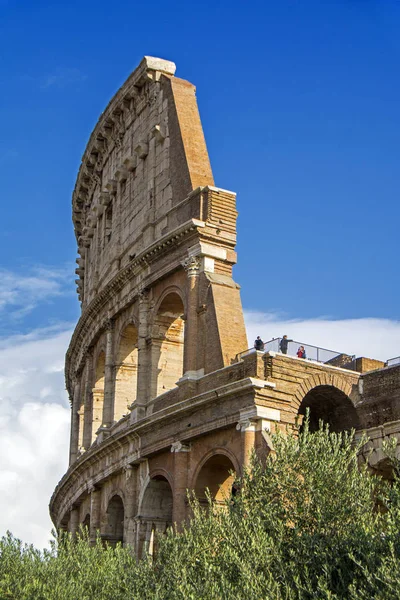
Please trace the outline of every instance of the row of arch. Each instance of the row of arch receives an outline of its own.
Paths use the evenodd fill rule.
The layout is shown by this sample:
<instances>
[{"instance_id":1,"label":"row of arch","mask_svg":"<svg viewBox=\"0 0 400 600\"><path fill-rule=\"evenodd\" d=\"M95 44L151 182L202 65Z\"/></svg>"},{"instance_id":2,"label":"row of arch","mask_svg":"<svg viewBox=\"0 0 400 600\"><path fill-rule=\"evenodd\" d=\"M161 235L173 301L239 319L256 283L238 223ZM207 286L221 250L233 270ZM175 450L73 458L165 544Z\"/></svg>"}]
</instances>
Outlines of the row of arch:
<instances>
[{"instance_id":1,"label":"row of arch","mask_svg":"<svg viewBox=\"0 0 400 600\"><path fill-rule=\"evenodd\" d=\"M145 393L150 400L175 387L177 382L183 376L184 348L184 303L178 291L172 291L163 298L156 312L146 338L145 347L140 348L138 328L133 316L113 338L111 356L107 356L107 344L101 344L93 356L92 361L88 358L80 377L79 401L75 409L77 413L75 438L78 451L87 450L96 438L96 434L100 426L104 425L108 426L122 418L129 410L142 392L139 388L140 371L146 375ZM146 399L140 398L144 405Z\"/></svg>"},{"instance_id":2,"label":"row of arch","mask_svg":"<svg viewBox=\"0 0 400 600\"><path fill-rule=\"evenodd\" d=\"M129 498L124 497L124 492L113 491L108 499L104 524L101 531L102 538L113 546L117 543L134 543L138 557L145 552L152 554L157 550L157 532L162 533L174 522L174 512L175 494L183 492L174 492L173 475L158 469L151 474L143 488L135 508L135 516L129 518L134 521L134 539L125 537L129 528L126 522L130 519L126 516L125 505ZM304 416L308 407L310 411L310 430L315 432L321 419L330 426L331 431L341 431L359 427L358 415L353 403L344 391L333 385L319 385L306 392L298 408L298 414ZM207 502L206 489L208 489L212 499L222 503L235 493L234 482L236 473L240 473L240 464L236 457L221 446L211 451L203 457L192 477L190 484L201 504ZM81 523L90 529L90 514L86 514ZM386 476L381 468L381 475Z\"/></svg>"},{"instance_id":3,"label":"row of arch","mask_svg":"<svg viewBox=\"0 0 400 600\"><path fill-rule=\"evenodd\" d=\"M148 481L139 500L137 514L133 519L135 523L134 544L139 557L145 552L152 555L156 550L157 537L156 533L164 533L173 523L173 509L174 501L173 482L165 475L156 472ZM221 504L233 494L234 474L238 469L235 458L225 453L213 453L204 463L199 470L193 490L201 504L206 504L208 492L213 500ZM116 491L109 499L100 532L102 540L113 547L118 543L125 544L127 529L125 503L128 499L124 497L123 493ZM87 511L80 524L91 532L91 514Z\"/></svg>"}]
</instances>

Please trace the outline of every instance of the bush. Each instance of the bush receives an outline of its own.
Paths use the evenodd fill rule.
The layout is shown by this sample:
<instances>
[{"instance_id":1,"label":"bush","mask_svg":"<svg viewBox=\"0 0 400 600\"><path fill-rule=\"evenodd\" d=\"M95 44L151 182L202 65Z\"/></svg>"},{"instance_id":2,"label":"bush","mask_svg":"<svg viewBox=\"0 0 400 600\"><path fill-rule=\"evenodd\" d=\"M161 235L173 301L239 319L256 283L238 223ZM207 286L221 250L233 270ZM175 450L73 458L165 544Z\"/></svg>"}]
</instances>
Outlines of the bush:
<instances>
[{"instance_id":1,"label":"bush","mask_svg":"<svg viewBox=\"0 0 400 600\"><path fill-rule=\"evenodd\" d=\"M298 438L274 435L275 456L262 464L254 458L252 468L237 484L240 491L223 510L210 502L208 511L201 508L195 499L191 499L193 515L190 525L178 534L171 531L159 541L157 559L136 562L129 548L104 548L99 540L95 547L90 547L84 534L74 543L68 535L53 543L52 550L41 553L30 546L24 546L9 534L0 541L0 599L31 600L84 600L88 599L139 600L233 600L306 599L387 600L400 597L400 484L398 478L390 485L357 466L357 446L352 435L329 433L327 427L311 434L306 427Z\"/></svg>"}]
</instances>

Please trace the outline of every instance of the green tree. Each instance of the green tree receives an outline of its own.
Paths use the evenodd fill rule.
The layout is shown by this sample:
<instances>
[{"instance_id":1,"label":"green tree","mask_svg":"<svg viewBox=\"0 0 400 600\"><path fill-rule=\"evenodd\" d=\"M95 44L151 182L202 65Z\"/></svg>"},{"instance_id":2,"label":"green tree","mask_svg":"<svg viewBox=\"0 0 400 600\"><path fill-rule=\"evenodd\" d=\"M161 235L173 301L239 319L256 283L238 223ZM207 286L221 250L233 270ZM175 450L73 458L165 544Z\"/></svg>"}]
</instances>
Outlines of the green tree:
<instances>
[{"instance_id":1,"label":"green tree","mask_svg":"<svg viewBox=\"0 0 400 600\"><path fill-rule=\"evenodd\" d=\"M100 541L92 548L84 534L76 541L65 535L54 543L51 551L40 552L9 535L0 540L0 599L31 600L82 600L94 598L120 600L234 600L281 600L304 599L388 600L400 597L400 483L397 477L392 485L359 468L357 458L359 449L352 434L333 434L323 427L311 434L306 426L298 438L278 434L274 436L274 456L262 463L254 458L252 468L237 482L240 492L221 509L210 502L207 511L191 498L193 517L189 526L178 534L171 531L159 540L159 549L155 559L136 562L129 548L104 548Z\"/></svg>"}]
</instances>

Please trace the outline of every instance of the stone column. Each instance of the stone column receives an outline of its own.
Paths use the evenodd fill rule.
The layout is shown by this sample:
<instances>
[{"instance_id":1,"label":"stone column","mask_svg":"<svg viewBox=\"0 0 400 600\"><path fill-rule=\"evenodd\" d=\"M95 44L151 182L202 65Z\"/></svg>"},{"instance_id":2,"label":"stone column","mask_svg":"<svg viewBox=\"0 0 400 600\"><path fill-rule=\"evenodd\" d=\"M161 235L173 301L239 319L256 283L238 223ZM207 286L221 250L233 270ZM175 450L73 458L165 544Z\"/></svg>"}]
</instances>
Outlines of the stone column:
<instances>
[{"instance_id":1,"label":"stone column","mask_svg":"<svg viewBox=\"0 0 400 600\"><path fill-rule=\"evenodd\" d=\"M77 459L78 453L79 438L80 416L79 412L80 406L80 382L79 380L75 382L74 387L73 398L71 410L71 424L70 447L70 457L69 464L71 464Z\"/></svg>"},{"instance_id":2,"label":"stone column","mask_svg":"<svg viewBox=\"0 0 400 600\"><path fill-rule=\"evenodd\" d=\"M137 468L133 466L129 465L125 468L125 496L124 515L125 519L124 526L124 545L134 545L135 539L135 518L137 510Z\"/></svg>"},{"instance_id":3,"label":"stone column","mask_svg":"<svg viewBox=\"0 0 400 600\"><path fill-rule=\"evenodd\" d=\"M186 299L186 315L184 353L184 377L197 376L197 357L198 341L197 337L198 323L198 315L197 311L198 305L198 278L200 266L200 260L196 257L188 257L182 264L187 273L188 279L188 283Z\"/></svg>"},{"instance_id":4,"label":"stone column","mask_svg":"<svg viewBox=\"0 0 400 600\"><path fill-rule=\"evenodd\" d=\"M96 542L96 538L100 530L101 520L101 490L93 486L89 491L91 496L90 501L90 541L92 545Z\"/></svg>"},{"instance_id":5,"label":"stone column","mask_svg":"<svg viewBox=\"0 0 400 600\"><path fill-rule=\"evenodd\" d=\"M102 425L106 427L110 427L114 420L114 401L115 379L115 372L113 356L114 346L114 322L112 319L108 319L106 323L106 345L105 368L104 395Z\"/></svg>"},{"instance_id":6,"label":"stone column","mask_svg":"<svg viewBox=\"0 0 400 600\"><path fill-rule=\"evenodd\" d=\"M251 457L253 449L255 449L256 439L256 429L257 425L255 421L249 420L245 420L238 423L237 430L241 430L242 461L242 469L248 468L250 465Z\"/></svg>"},{"instance_id":7,"label":"stone column","mask_svg":"<svg viewBox=\"0 0 400 600\"><path fill-rule=\"evenodd\" d=\"M79 529L79 508L74 506L73 506L70 513L69 530L73 537L76 537L77 534Z\"/></svg>"},{"instance_id":8,"label":"stone column","mask_svg":"<svg viewBox=\"0 0 400 600\"><path fill-rule=\"evenodd\" d=\"M86 380L84 383L84 418L83 447L86 451L91 446L92 440L92 431L93 409L93 395L92 391L93 383L93 348L89 348L87 352L86 363Z\"/></svg>"},{"instance_id":9,"label":"stone column","mask_svg":"<svg viewBox=\"0 0 400 600\"><path fill-rule=\"evenodd\" d=\"M174 454L174 479L173 502L173 522L177 524L179 530L186 518L186 493L188 485L187 479L188 471L188 454L190 451L190 447L178 441L171 445L171 450Z\"/></svg>"},{"instance_id":10,"label":"stone column","mask_svg":"<svg viewBox=\"0 0 400 600\"><path fill-rule=\"evenodd\" d=\"M138 361L137 384L137 390L136 399L131 406L131 422L135 422L145 416L146 406L149 400L150 381L149 349L147 344L148 330L149 302L149 294L147 290L143 290L139 294L139 315L138 338Z\"/></svg>"}]
</instances>

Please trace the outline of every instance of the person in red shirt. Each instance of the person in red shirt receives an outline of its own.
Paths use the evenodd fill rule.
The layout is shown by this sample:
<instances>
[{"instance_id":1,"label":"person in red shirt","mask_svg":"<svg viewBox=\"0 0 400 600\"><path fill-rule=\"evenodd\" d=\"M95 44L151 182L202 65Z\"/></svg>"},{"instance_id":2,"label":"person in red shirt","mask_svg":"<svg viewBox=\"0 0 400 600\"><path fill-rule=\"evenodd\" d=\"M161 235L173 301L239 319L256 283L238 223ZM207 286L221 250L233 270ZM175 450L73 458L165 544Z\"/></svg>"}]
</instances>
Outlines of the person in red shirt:
<instances>
[{"instance_id":1,"label":"person in red shirt","mask_svg":"<svg viewBox=\"0 0 400 600\"><path fill-rule=\"evenodd\" d=\"M301 346L298 348L297 355L300 359L301 358L305 359L306 358L306 354L304 346Z\"/></svg>"}]
</instances>

